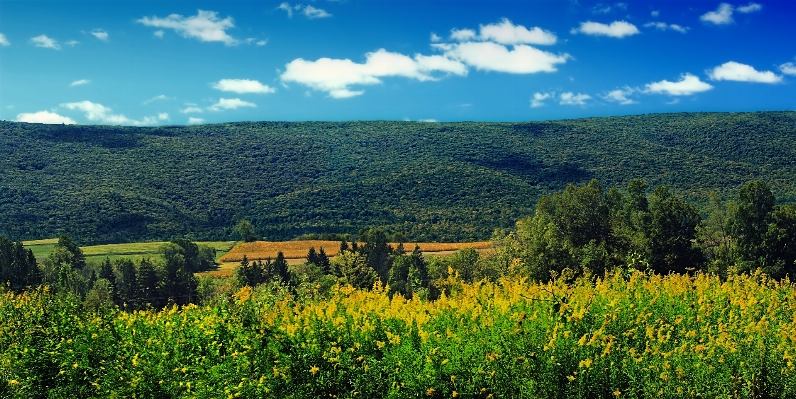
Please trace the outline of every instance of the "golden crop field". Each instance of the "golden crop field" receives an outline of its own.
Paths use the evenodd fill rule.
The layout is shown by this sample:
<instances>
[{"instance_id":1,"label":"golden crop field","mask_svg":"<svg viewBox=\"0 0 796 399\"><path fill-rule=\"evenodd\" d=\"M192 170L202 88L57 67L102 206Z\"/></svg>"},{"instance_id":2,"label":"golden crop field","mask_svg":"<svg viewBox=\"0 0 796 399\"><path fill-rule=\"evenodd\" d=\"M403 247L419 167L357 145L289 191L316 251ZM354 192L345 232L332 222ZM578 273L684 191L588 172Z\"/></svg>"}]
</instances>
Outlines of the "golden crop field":
<instances>
[{"instance_id":1,"label":"golden crop field","mask_svg":"<svg viewBox=\"0 0 796 399\"><path fill-rule=\"evenodd\" d=\"M239 244L233 248L225 255L219 258L219 262L240 262L245 254L249 260L265 260L269 258L274 259L281 250L286 259L300 259L305 257L312 246L318 251L322 246L329 257L335 256L339 251L340 241L307 240L305 241L289 241L279 242L259 241ZM474 248L478 250L490 249L490 242L453 243L404 243L404 247L407 252L412 251L417 244L423 253L433 253L454 251L465 248ZM393 248L397 247L399 243L391 243Z\"/></svg>"}]
</instances>

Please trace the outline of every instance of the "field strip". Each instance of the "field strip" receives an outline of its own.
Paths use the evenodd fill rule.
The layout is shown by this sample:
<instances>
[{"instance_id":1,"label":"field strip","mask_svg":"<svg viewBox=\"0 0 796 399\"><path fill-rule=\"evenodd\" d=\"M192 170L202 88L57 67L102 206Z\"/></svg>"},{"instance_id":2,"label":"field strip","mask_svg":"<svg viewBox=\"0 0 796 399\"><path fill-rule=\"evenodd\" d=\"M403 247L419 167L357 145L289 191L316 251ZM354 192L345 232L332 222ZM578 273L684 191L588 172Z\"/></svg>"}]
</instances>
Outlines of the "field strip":
<instances>
[{"instance_id":1,"label":"field strip","mask_svg":"<svg viewBox=\"0 0 796 399\"><path fill-rule=\"evenodd\" d=\"M337 255L340 245L339 241L306 240L308 241L292 241L276 242L260 241L240 244L231 249L227 254L219 258L219 262L240 262L245 254L249 260L258 260L275 259L279 251L283 252L286 259L304 259L312 246L318 251L322 246L326 254L331 257ZM474 248L478 250L484 250L490 248L490 242L482 242L450 243L404 243L404 251L411 252L416 244L424 254L434 254L445 255L464 248ZM389 243L393 248L397 248L398 243ZM362 242L357 245L364 245Z\"/></svg>"}]
</instances>

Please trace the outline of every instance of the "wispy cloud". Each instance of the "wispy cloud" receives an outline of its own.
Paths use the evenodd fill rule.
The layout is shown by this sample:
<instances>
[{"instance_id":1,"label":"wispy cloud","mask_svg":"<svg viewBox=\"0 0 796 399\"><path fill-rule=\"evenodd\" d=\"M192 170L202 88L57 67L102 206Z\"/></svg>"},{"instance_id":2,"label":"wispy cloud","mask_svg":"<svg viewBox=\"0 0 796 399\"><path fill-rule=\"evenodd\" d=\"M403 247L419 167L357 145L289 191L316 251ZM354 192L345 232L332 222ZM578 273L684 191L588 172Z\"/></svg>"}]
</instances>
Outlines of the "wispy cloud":
<instances>
[{"instance_id":1,"label":"wispy cloud","mask_svg":"<svg viewBox=\"0 0 796 399\"><path fill-rule=\"evenodd\" d=\"M95 29L90 33L98 39L102 41L108 41L109 37L109 34L105 31L101 29Z\"/></svg>"},{"instance_id":2,"label":"wispy cloud","mask_svg":"<svg viewBox=\"0 0 796 399\"><path fill-rule=\"evenodd\" d=\"M71 47L72 47L80 43L81 42L79 42L75 40L71 40L66 42L65 43L65 44Z\"/></svg>"},{"instance_id":3,"label":"wispy cloud","mask_svg":"<svg viewBox=\"0 0 796 399\"><path fill-rule=\"evenodd\" d=\"M741 6L736 9L738 12L743 13L748 13L760 11L762 10L762 5L761 5L757 3L751 2L745 6Z\"/></svg>"},{"instance_id":4,"label":"wispy cloud","mask_svg":"<svg viewBox=\"0 0 796 399\"><path fill-rule=\"evenodd\" d=\"M49 48L59 50L61 45L58 45L57 41L43 34L42 35L34 37L30 39L34 46L44 48Z\"/></svg>"},{"instance_id":5,"label":"wispy cloud","mask_svg":"<svg viewBox=\"0 0 796 399\"><path fill-rule=\"evenodd\" d=\"M0 46L10 46L10 42L9 42L4 34L0 33Z\"/></svg>"},{"instance_id":6,"label":"wispy cloud","mask_svg":"<svg viewBox=\"0 0 796 399\"><path fill-rule=\"evenodd\" d=\"M201 118L189 117L188 122L189 125L192 125L201 124L205 122L205 120Z\"/></svg>"},{"instance_id":7,"label":"wispy cloud","mask_svg":"<svg viewBox=\"0 0 796 399\"><path fill-rule=\"evenodd\" d=\"M587 21L581 23L580 27L571 29L570 34L576 34L578 33L597 36L605 36L617 38L623 38L641 33L636 26L625 21L615 21L608 25L596 22Z\"/></svg>"},{"instance_id":8,"label":"wispy cloud","mask_svg":"<svg viewBox=\"0 0 796 399\"><path fill-rule=\"evenodd\" d=\"M310 19L328 18L333 16L325 10L308 5L304 6L300 4L293 6L287 2L283 2L275 9L286 11L289 18L293 16L294 11L299 12L305 16Z\"/></svg>"},{"instance_id":9,"label":"wispy cloud","mask_svg":"<svg viewBox=\"0 0 796 399\"><path fill-rule=\"evenodd\" d=\"M211 11L198 10L197 15L188 17L176 14L172 14L164 18L160 18L155 16L142 18L136 21L146 26L157 28L173 29L176 32L186 38L193 38L205 42L221 42L228 46L238 44L238 41L228 34L226 30L235 27L232 17L220 19L217 12Z\"/></svg>"},{"instance_id":10,"label":"wispy cloud","mask_svg":"<svg viewBox=\"0 0 796 399\"><path fill-rule=\"evenodd\" d=\"M691 28L685 27L679 25L673 24L670 25L663 22L650 22L642 26L648 28L653 27L653 28L664 31L667 30L673 30L682 33L686 33Z\"/></svg>"},{"instance_id":11,"label":"wispy cloud","mask_svg":"<svg viewBox=\"0 0 796 399\"><path fill-rule=\"evenodd\" d=\"M711 80L723 80L747 82L768 83L777 83L782 81L782 76L777 75L773 72L769 71L757 71L751 66L732 61L730 61L707 71L707 73Z\"/></svg>"},{"instance_id":12,"label":"wispy cloud","mask_svg":"<svg viewBox=\"0 0 796 399\"><path fill-rule=\"evenodd\" d=\"M211 111L235 110L242 107L256 107L256 104L249 102L244 101L237 98L232 99L220 98L218 102L206 108Z\"/></svg>"},{"instance_id":13,"label":"wispy cloud","mask_svg":"<svg viewBox=\"0 0 796 399\"><path fill-rule=\"evenodd\" d=\"M78 86L88 84L92 81L85 79L79 79L81 80L73 81L70 85L70 87Z\"/></svg>"},{"instance_id":14,"label":"wispy cloud","mask_svg":"<svg viewBox=\"0 0 796 399\"><path fill-rule=\"evenodd\" d=\"M143 100L143 105L146 105L153 102L161 100L166 100L171 99L165 95L161 94L153 97L144 101Z\"/></svg>"},{"instance_id":15,"label":"wispy cloud","mask_svg":"<svg viewBox=\"0 0 796 399\"><path fill-rule=\"evenodd\" d=\"M101 104L88 101L80 101L82 102L63 103L59 106L70 110L78 110L84 112L86 117L89 121L114 125L131 125L135 126L152 125L158 122L158 117L146 117L140 120L131 119L121 114L116 114L112 113L112 109Z\"/></svg>"},{"instance_id":16,"label":"wispy cloud","mask_svg":"<svg viewBox=\"0 0 796 399\"><path fill-rule=\"evenodd\" d=\"M700 20L706 23L717 25L724 25L734 23L733 12L737 11L741 13L748 13L757 12L762 10L762 5L752 2L749 3L749 4L735 8L731 5L727 3L721 3L715 11L708 12L700 16Z\"/></svg>"},{"instance_id":17,"label":"wispy cloud","mask_svg":"<svg viewBox=\"0 0 796 399\"><path fill-rule=\"evenodd\" d=\"M779 66L780 71L784 74L789 75L796 75L796 65L792 62L788 62Z\"/></svg>"},{"instance_id":18,"label":"wispy cloud","mask_svg":"<svg viewBox=\"0 0 796 399\"><path fill-rule=\"evenodd\" d=\"M626 86L626 87L620 89L616 89L609 92L602 96L601 96L604 100L612 102L616 102L622 105L636 104L637 102L627 97L634 93L635 89Z\"/></svg>"},{"instance_id":19,"label":"wispy cloud","mask_svg":"<svg viewBox=\"0 0 796 399\"><path fill-rule=\"evenodd\" d=\"M533 108L541 107L545 105L545 100L552 98L554 95L554 93L544 93L536 92L533 96L530 103L530 107Z\"/></svg>"}]
</instances>

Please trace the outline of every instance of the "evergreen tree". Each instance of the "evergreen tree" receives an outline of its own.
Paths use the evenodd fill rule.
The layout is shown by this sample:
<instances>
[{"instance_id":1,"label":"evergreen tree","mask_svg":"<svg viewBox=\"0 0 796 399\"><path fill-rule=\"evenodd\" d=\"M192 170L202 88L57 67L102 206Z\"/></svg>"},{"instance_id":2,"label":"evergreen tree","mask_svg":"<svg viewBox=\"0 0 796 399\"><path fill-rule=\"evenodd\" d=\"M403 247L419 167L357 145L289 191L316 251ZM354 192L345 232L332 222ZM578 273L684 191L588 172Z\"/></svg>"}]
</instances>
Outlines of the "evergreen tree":
<instances>
[{"instance_id":1,"label":"evergreen tree","mask_svg":"<svg viewBox=\"0 0 796 399\"><path fill-rule=\"evenodd\" d=\"M273 274L276 279L283 284L289 284L291 280L291 276L287 262L282 252L279 251L276 258L271 266L271 270L273 270Z\"/></svg>"},{"instance_id":2,"label":"evergreen tree","mask_svg":"<svg viewBox=\"0 0 796 399\"><path fill-rule=\"evenodd\" d=\"M143 258L140 262L137 275L138 277L139 297L141 301L142 305L150 305L156 307L163 306L160 300L159 285L159 278L154 266L149 258Z\"/></svg>"},{"instance_id":3,"label":"evergreen tree","mask_svg":"<svg viewBox=\"0 0 796 399\"><path fill-rule=\"evenodd\" d=\"M85 256L80 248L71 238L64 234L61 234L58 240L57 247L61 247L69 251L72 255L71 263L72 267L78 269L82 270L86 265L85 260Z\"/></svg>"},{"instance_id":4,"label":"evergreen tree","mask_svg":"<svg viewBox=\"0 0 796 399\"><path fill-rule=\"evenodd\" d=\"M330 274L331 272L330 264L330 260L323 247L320 247L319 251L317 255L317 266L319 266L324 274Z\"/></svg>"},{"instance_id":5,"label":"evergreen tree","mask_svg":"<svg viewBox=\"0 0 796 399\"><path fill-rule=\"evenodd\" d=\"M127 308L135 308L138 302L140 289L139 289L134 262L129 258L120 258L115 261L115 267L118 272L116 280L116 287L118 294L120 304L126 305Z\"/></svg>"}]
</instances>

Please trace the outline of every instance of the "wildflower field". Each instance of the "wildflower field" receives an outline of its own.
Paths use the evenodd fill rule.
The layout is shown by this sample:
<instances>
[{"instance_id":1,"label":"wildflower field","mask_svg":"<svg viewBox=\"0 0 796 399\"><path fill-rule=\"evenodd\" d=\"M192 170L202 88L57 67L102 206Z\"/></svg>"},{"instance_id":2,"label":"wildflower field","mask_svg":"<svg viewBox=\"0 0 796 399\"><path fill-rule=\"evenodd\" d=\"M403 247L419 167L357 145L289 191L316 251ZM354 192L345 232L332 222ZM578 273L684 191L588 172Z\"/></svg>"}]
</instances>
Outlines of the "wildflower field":
<instances>
[{"instance_id":1,"label":"wildflower field","mask_svg":"<svg viewBox=\"0 0 796 399\"><path fill-rule=\"evenodd\" d=\"M720 278L702 274L661 276L619 271L600 279L582 279L541 284L505 279L498 284L449 282L450 294L432 302L404 299L400 294L390 299L385 288L363 291L342 287L323 298L296 298L277 285L247 288L207 305L128 313L114 308L86 310L72 297L55 295L45 288L0 296L0 398L165 398L284 397L443 398L735 398L796 398L796 292L789 282L777 282L759 274Z\"/></svg>"}]
</instances>

